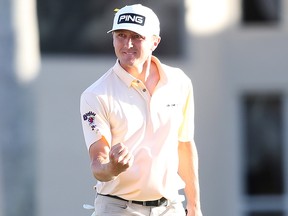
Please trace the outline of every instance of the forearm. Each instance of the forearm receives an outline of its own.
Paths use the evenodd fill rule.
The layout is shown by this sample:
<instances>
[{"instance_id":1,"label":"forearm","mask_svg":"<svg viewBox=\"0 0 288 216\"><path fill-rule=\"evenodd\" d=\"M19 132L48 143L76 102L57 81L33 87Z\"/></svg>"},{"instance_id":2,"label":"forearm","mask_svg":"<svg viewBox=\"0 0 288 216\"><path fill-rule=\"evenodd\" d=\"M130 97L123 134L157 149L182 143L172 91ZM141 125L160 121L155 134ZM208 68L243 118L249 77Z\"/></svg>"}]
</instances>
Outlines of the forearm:
<instances>
[{"instance_id":1,"label":"forearm","mask_svg":"<svg viewBox=\"0 0 288 216\"><path fill-rule=\"evenodd\" d=\"M116 178L117 176L109 167L109 162L102 161L98 159L97 161L97 159L91 162L91 169L94 177L99 181L105 182L110 181Z\"/></svg>"},{"instance_id":2,"label":"forearm","mask_svg":"<svg viewBox=\"0 0 288 216\"><path fill-rule=\"evenodd\" d=\"M98 180L104 182L110 181L114 179L121 173L125 171L132 166L134 157L129 151L129 149L124 144L120 143L113 145L111 149L104 137L98 141L90 147L89 151L91 160L91 169L94 176Z\"/></svg>"},{"instance_id":3,"label":"forearm","mask_svg":"<svg viewBox=\"0 0 288 216\"><path fill-rule=\"evenodd\" d=\"M112 167L110 163L109 152L110 152L110 148L105 138L103 136L101 139L91 145L89 151L91 162L90 166L93 176L98 180L104 182L106 182L114 179L116 176L115 172L113 172Z\"/></svg>"},{"instance_id":4,"label":"forearm","mask_svg":"<svg viewBox=\"0 0 288 216\"><path fill-rule=\"evenodd\" d=\"M200 211L200 190L199 186L198 167L198 155L196 147L194 143L187 142L183 143L179 142L179 174L185 183L186 185L184 190L187 202L187 208L190 209L199 209Z\"/></svg>"}]
</instances>

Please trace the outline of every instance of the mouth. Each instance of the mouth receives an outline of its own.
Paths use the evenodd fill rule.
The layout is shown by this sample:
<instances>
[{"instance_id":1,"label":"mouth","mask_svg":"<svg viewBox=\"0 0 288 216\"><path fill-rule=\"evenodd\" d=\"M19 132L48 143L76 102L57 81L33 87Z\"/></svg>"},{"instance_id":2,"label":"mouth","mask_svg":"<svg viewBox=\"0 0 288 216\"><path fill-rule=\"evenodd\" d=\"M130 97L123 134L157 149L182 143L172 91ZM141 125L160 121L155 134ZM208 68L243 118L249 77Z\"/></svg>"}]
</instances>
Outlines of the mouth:
<instances>
[{"instance_id":1,"label":"mouth","mask_svg":"<svg viewBox=\"0 0 288 216\"><path fill-rule=\"evenodd\" d=\"M131 50L127 51L123 51L123 54L128 55L135 55L136 53L136 51L132 51Z\"/></svg>"},{"instance_id":2,"label":"mouth","mask_svg":"<svg viewBox=\"0 0 288 216\"><path fill-rule=\"evenodd\" d=\"M124 55L130 56L134 56L136 54L133 52L124 52Z\"/></svg>"}]
</instances>

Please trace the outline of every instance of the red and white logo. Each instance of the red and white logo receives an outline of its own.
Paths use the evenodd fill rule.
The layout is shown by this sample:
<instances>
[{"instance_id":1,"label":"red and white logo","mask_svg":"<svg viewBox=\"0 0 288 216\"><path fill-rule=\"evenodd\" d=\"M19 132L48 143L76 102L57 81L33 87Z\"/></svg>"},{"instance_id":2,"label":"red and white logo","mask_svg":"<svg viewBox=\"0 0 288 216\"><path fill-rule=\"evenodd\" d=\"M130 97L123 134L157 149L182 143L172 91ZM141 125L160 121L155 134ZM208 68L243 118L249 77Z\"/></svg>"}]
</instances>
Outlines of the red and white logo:
<instances>
[{"instance_id":1,"label":"red and white logo","mask_svg":"<svg viewBox=\"0 0 288 216\"><path fill-rule=\"evenodd\" d=\"M90 127L91 127L92 131L93 130L96 128L95 119L96 114L94 112L90 111L89 112L84 114L83 116L83 120L88 122Z\"/></svg>"}]
</instances>

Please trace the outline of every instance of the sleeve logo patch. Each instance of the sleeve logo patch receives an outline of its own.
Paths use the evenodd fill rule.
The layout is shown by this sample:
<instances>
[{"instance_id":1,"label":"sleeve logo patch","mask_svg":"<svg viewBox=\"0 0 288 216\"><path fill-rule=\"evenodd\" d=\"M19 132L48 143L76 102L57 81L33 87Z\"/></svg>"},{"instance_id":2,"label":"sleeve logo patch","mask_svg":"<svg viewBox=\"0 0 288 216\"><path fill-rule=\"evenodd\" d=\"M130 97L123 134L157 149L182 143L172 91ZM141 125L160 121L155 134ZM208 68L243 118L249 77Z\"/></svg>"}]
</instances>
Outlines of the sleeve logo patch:
<instances>
[{"instance_id":1,"label":"sleeve logo patch","mask_svg":"<svg viewBox=\"0 0 288 216\"><path fill-rule=\"evenodd\" d=\"M93 130L96 128L95 119L96 114L94 112L90 111L89 112L84 114L83 116L83 120L88 122L90 127L91 127L92 131Z\"/></svg>"}]
</instances>

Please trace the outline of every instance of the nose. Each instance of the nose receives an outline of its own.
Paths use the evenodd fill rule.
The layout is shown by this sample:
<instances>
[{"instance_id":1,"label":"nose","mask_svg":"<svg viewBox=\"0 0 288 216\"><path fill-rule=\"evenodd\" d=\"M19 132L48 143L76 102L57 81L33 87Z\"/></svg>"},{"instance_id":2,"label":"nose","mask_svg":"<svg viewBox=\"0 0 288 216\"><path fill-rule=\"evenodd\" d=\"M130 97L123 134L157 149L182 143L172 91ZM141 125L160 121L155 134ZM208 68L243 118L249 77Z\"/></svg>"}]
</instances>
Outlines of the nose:
<instances>
[{"instance_id":1,"label":"nose","mask_svg":"<svg viewBox=\"0 0 288 216\"><path fill-rule=\"evenodd\" d=\"M133 46L133 42L131 37L128 37L127 39L127 43L126 43L128 48L134 47Z\"/></svg>"}]
</instances>

